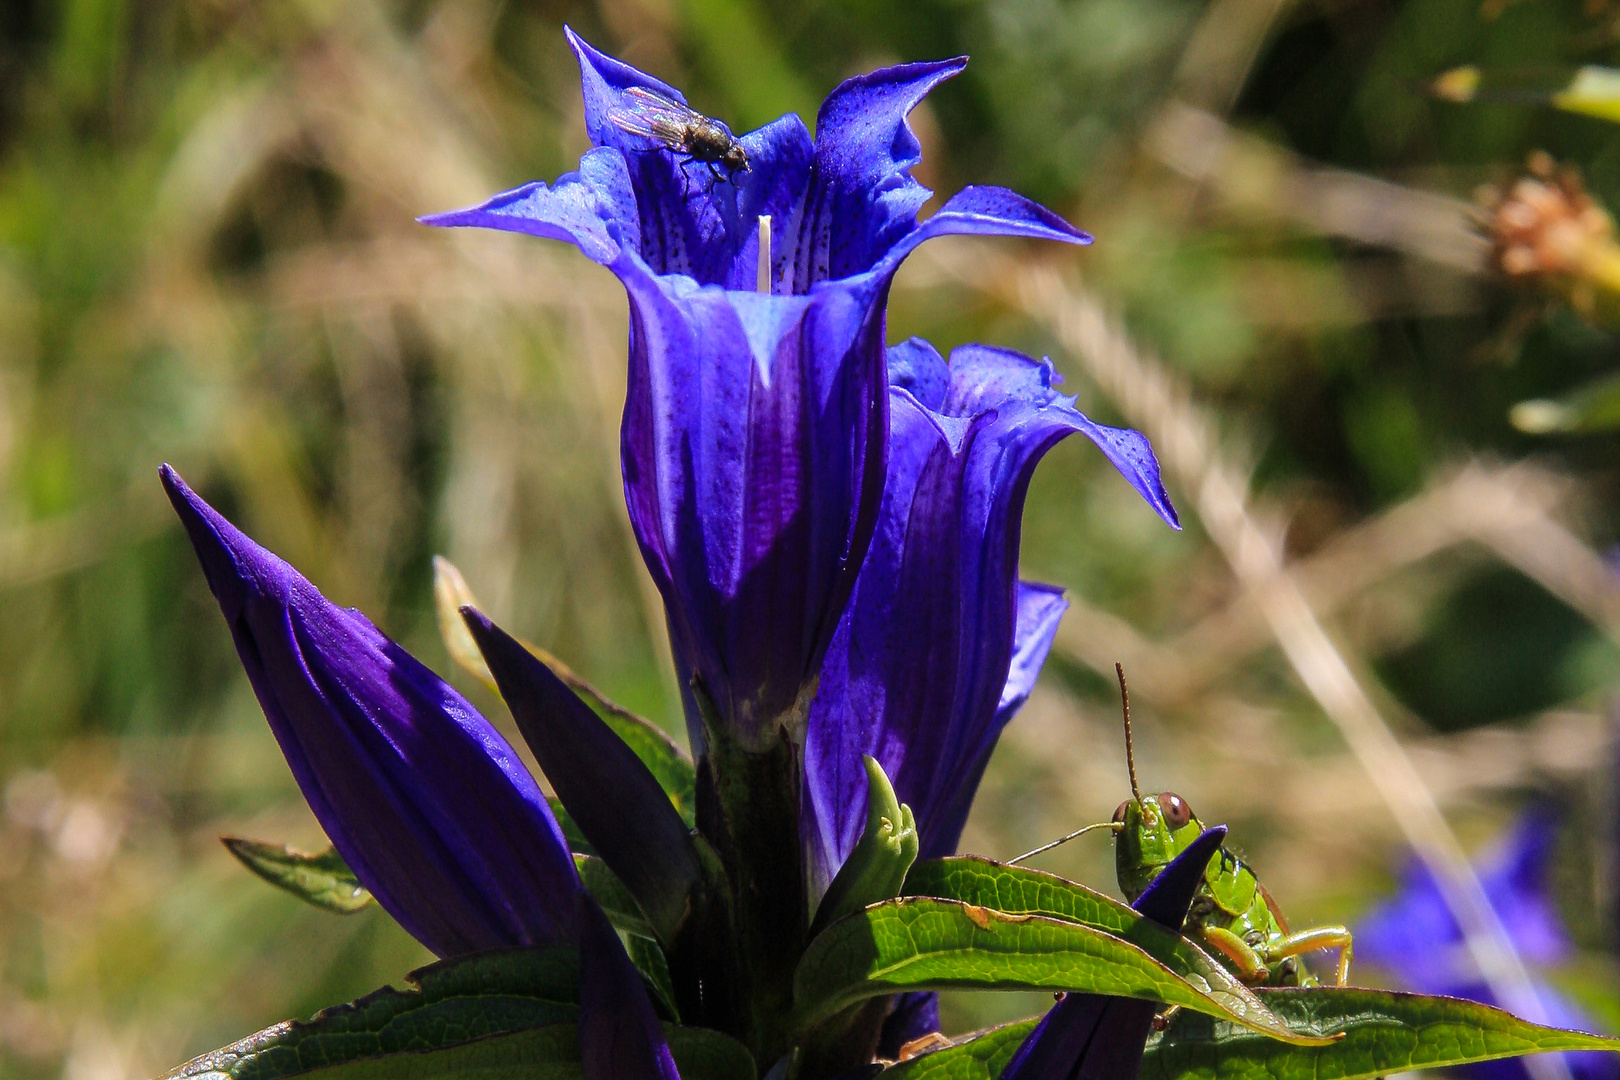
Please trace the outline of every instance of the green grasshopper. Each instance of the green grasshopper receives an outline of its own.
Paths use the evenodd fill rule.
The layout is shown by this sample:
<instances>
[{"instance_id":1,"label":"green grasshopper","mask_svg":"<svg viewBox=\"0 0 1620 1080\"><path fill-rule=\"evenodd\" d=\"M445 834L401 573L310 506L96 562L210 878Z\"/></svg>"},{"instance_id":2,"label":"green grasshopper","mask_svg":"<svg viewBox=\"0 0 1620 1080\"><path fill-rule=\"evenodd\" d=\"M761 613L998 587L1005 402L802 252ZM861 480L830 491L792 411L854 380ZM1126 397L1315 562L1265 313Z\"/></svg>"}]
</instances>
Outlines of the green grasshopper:
<instances>
[{"instance_id":1,"label":"green grasshopper","mask_svg":"<svg viewBox=\"0 0 1620 1080\"><path fill-rule=\"evenodd\" d=\"M1211 858L1186 920L1183 933L1211 948L1245 984L1296 987L1320 985L1300 961L1301 954L1323 949L1339 949L1336 985L1346 986L1352 958L1352 935L1345 926L1323 926L1292 932L1277 905L1251 869L1223 846ZM1123 704L1127 760L1132 796L1119 805L1110 822L1092 825L1012 860L1014 864L1090 830L1104 828L1114 832L1117 881L1127 900L1134 902L1163 869L1203 832L1203 827L1185 800L1170 791L1143 796L1138 787L1132 746L1128 694L1122 667L1116 664Z\"/></svg>"}]
</instances>

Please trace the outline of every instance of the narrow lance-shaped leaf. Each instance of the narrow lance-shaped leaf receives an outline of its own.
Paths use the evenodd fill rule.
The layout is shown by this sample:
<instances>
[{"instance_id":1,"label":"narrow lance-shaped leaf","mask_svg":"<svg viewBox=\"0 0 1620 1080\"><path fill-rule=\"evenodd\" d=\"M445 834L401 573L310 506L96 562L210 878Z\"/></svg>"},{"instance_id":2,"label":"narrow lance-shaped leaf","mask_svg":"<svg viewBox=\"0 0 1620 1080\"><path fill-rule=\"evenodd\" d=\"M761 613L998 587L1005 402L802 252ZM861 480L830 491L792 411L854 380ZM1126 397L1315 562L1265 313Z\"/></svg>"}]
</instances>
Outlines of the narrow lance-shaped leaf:
<instances>
[{"instance_id":1,"label":"narrow lance-shaped leaf","mask_svg":"<svg viewBox=\"0 0 1620 1080\"><path fill-rule=\"evenodd\" d=\"M1536 399L1520 402L1510 411L1510 421L1520 430L1531 434L1564 433L1584 433L1610 431L1620 426L1620 376L1610 374L1590 382L1557 399ZM1615 106L1620 114L1620 101Z\"/></svg>"},{"instance_id":2,"label":"narrow lance-shaped leaf","mask_svg":"<svg viewBox=\"0 0 1620 1080\"><path fill-rule=\"evenodd\" d=\"M547 667L475 609L462 611L520 730L553 787L581 831L638 902L662 942L672 942L688 912L692 895L704 875L690 832L647 767L619 737Z\"/></svg>"},{"instance_id":3,"label":"narrow lance-shaped leaf","mask_svg":"<svg viewBox=\"0 0 1620 1080\"><path fill-rule=\"evenodd\" d=\"M1267 1005L1293 1028L1319 1034L1344 1033L1344 1038L1318 1047L1300 1048L1200 1015L1181 1012L1165 1033L1149 1037L1141 1068L1141 1080L1204 1080L1217 1074L1224 1080L1364 1080L1419 1069L1437 1069L1533 1053L1568 1051L1620 1051L1620 1040L1535 1025L1490 1007L1458 999L1353 988L1259 990ZM901 1064L883 1073L887 1080L997 1080L1037 1021L1027 1020L978 1033L949 1048Z\"/></svg>"},{"instance_id":4,"label":"narrow lance-shaped leaf","mask_svg":"<svg viewBox=\"0 0 1620 1080\"><path fill-rule=\"evenodd\" d=\"M1483 69L1474 65L1464 65L1444 72L1429 83L1428 92L1443 100L1459 103L1482 102L1505 102L1520 105L1547 104L1559 109L1620 123L1620 69L1595 65L1559 69L1538 65L1534 67Z\"/></svg>"},{"instance_id":5,"label":"narrow lance-shaped leaf","mask_svg":"<svg viewBox=\"0 0 1620 1080\"><path fill-rule=\"evenodd\" d=\"M642 912L634 897L602 859L576 853L574 857L576 868L586 889L602 908L616 929L646 937L654 937L655 933Z\"/></svg>"},{"instance_id":6,"label":"narrow lance-shaped leaf","mask_svg":"<svg viewBox=\"0 0 1620 1080\"><path fill-rule=\"evenodd\" d=\"M580 1050L585 1080L681 1080L673 1056L639 976L606 916L589 897L581 895L578 908L581 971Z\"/></svg>"},{"instance_id":7,"label":"narrow lance-shaped leaf","mask_svg":"<svg viewBox=\"0 0 1620 1080\"><path fill-rule=\"evenodd\" d=\"M286 1021L191 1061L166 1076L163 1080L274 1080L407 1051L422 1052L566 1021L572 1029L579 999L577 953L569 946L484 953L442 962L414 971L405 978L413 989L383 988L353 1003L324 1010L309 1021Z\"/></svg>"},{"instance_id":8,"label":"narrow lance-shaped leaf","mask_svg":"<svg viewBox=\"0 0 1620 1080\"><path fill-rule=\"evenodd\" d=\"M1093 994L1069 994L1049 1010L1000 1075L1000 1080L1135 1080L1158 1005L1153 1002ZM1220 825L1205 831L1157 876L1132 907L1168 932L1179 934L1212 855L1223 843L1227 829Z\"/></svg>"},{"instance_id":9,"label":"narrow lance-shaped leaf","mask_svg":"<svg viewBox=\"0 0 1620 1080\"><path fill-rule=\"evenodd\" d=\"M335 849L330 847L319 853L305 853L287 846L235 837L221 837L221 841L234 857L257 876L315 906L339 914L352 914L364 909L373 899Z\"/></svg>"},{"instance_id":10,"label":"narrow lance-shaped leaf","mask_svg":"<svg viewBox=\"0 0 1620 1080\"><path fill-rule=\"evenodd\" d=\"M191 541L260 704L300 789L330 840L360 881L411 935L442 957L498 948L570 942L575 895L581 887L563 838L538 785L501 734L451 687L358 612L332 603L290 565L254 542L199 497L166 465L159 474Z\"/></svg>"},{"instance_id":11,"label":"narrow lance-shaped leaf","mask_svg":"<svg viewBox=\"0 0 1620 1080\"><path fill-rule=\"evenodd\" d=\"M1208 1074L1213 1063L1219 1061L1223 1080L1314 1080L1326 1076L1350 1080L1549 1051L1620 1051L1620 1040L1541 1026L1486 1005L1451 998L1352 988L1315 988L1307 990L1260 990L1262 999L1295 1030L1345 1036L1327 1047L1294 1048L1194 1016L1179 1015L1166 1032L1149 1040L1140 1075L1146 1080L1164 1080Z\"/></svg>"},{"instance_id":12,"label":"narrow lance-shaped leaf","mask_svg":"<svg viewBox=\"0 0 1620 1080\"><path fill-rule=\"evenodd\" d=\"M515 639L546 666L625 741L650 770L689 826L695 815L695 768L689 757L658 726L615 703L550 652L523 639ZM459 570L443 556L433 557L436 616L446 649L458 665L498 693L496 683L460 613L462 607L482 609Z\"/></svg>"},{"instance_id":13,"label":"narrow lance-shaped leaf","mask_svg":"<svg viewBox=\"0 0 1620 1080\"><path fill-rule=\"evenodd\" d=\"M878 761L866 754L863 761L868 777L867 823L864 833L830 885L819 906L811 932L812 936L838 919L868 905L897 896L918 853L919 841L915 819L910 808L899 802L892 786Z\"/></svg>"},{"instance_id":14,"label":"narrow lance-shaped leaf","mask_svg":"<svg viewBox=\"0 0 1620 1080\"><path fill-rule=\"evenodd\" d=\"M910 897L871 906L832 925L810 944L795 976L795 1003L799 1028L805 1029L848 1006L870 997L907 991L964 988L988 990L1070 990L1129 997L1175 1004L1263 1030L1275 1037L1308 1045L1323 1039L1290 1031L1245 992L1240 994L1202 980L1184 978L1138 945L1088 926L1043 916L1010 914L980 906L930 898ZM1142 943L1158 947L1145 932ZM1174 959L1174 949L1163 949L1166 958Z\"/></svg>"},{"instance_id":15,"label":"narrow lance-shaped leaf","mask_svg":"<svg viewBox=\"0 0 1620 1080\"><path fill-rule=\"evenodd\" d=\"M1193 943L1165 929L1153 919L1115 899L1052 874L1023 867L1006 866L974 855L918 862L907 876L905 892L955 900L977 907L1000 911L1010 916L1036 915L1076 922L1137 945L1190 984L1229 1003L1234 1011L1275 1030L1282 1022L1269 1014L1256 995L1225 967ZM1139 898L1139 903L1160 895L1158 887ZM1221 835L1220 826L1205 833Z\"/></svg>"}]
</instances>

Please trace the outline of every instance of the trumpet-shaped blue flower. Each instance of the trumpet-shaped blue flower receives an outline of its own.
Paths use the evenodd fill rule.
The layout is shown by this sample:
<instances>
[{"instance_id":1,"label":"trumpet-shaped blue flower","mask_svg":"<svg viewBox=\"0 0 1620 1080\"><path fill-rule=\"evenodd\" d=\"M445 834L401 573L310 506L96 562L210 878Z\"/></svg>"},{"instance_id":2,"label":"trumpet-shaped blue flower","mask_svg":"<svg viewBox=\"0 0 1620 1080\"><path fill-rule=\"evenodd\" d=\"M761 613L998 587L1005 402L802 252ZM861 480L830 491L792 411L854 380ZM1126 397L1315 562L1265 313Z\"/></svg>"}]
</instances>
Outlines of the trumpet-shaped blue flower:
<instances>
[{"instance_id":1,"label":"trumpet-shaped blue flower","mask_svg":"<svg viewBox=\"0 0 1620 1080\"><path fill-rule=\"evenodd\" d=\"M1020 522L1029 479L1046 451L1076 432L1089 437L1164 519L1177 525L1150 446L1138 432L1096 425L1060 393L1051 363L984 346L959 347L948 365L930 345L915 339L891 349L891 426L888 476L877 532L825 663L807 734L804 822L813 881L824 887L858 841L866 816L863 754L876 758L916 816L923 859L953 853L985 765L1002 729L1028 697L1066 605L1059 589L1016 580Z\"/></svg>"},{"instance_id":2,"label":"trumpet-shaped blue flower","mask_svg":"<svg viewBox=\"0 0 1620 1080\"><path fill-rule=\"evenodd\" d=\"M581 958L580 1042L586 1080L679 1080L670 1052L639 976L602 911L583 888L560 830L539 787L504 738L462 697L358 612L331 604L298 572L230 524L165 465L160 474L228 624L247 674L302 792L338 852L386 911L420 942L442 957L504 947L576 944Z\"/></svg>"},{"instance_id":3,"label":"trumpet-shaped blue flower","mask_svg":"<svg viewBox=\"0 0 1620 1080\"><path fill-rule=\"evenodd\" d=\"M336 849L385 910L435 954L449 956L493 948L571 942L578 880L570 853L542 793L509 744L467 701L358 612L331 604L298 572L227 522L165 465L161 478L192 542L260 703L302 792Z\"/></svg>"},{"instance_id":4,"label":"trumpet-shaped blue flower","mask_svg":"<svg viewBox=\"0 0 1620 1080\"><path fill-rule=\"evenodd\" d=\"M859 839L866 817L864 754L876 758L916 816L922 858L953 854L977 788L999 734L1031 692L1067 603L1059 589L1017 580L1020 522L1029 479L1045 452L1072 433L1086 434L1167 522L1178 525L1150 446L1138 432L1096 425L1059 392L1051 363L984 346L963 346L946 363L928 343L914 339L889 350L891 421L888 473L877 532L824 665L806 739L803 832L813 890L823 891ZM933 994L900 997L884 1031L883 1048L892 1054L907 1040L938 1028Z\"/></svg>"},{"instance_id":5,"label":"trumpet-shaped blue flower","mask_svg":"<svg viewBox=\"0 0 1620 1080\"><path fill-rule=\"evenodd\" d=\"M618 275L630 300L630 370L621 439L626 497L642 553L663 595L677 662L701 683L729 730L745 748L769 745L784 723L797 726L871 538L884 480L888 398L884 348L884 308L891 278L905 256L926 238L953 233L1012 235L1085 243L1090 238L1023 197L999 188L965 188L923 223L915 215L931 193L909 176L920 149L904 118L932 87L962 69L963 59L897 66L848 80L821 106L815 139L795 115L739 137L751 167L718 181L703 163L626 129L619 119L635 105L635 89L684 104L681 92L598 51L569 33L581 68L590 151L555 185L531 183L471 208L422 219L433 225L487 227L565 240ZM773 243L762 254L760 218L771 218ZM695 745L704 743L695 709L687 709ZM755 291L763 260L768 292Z\"/></svg>"}]
</instances>

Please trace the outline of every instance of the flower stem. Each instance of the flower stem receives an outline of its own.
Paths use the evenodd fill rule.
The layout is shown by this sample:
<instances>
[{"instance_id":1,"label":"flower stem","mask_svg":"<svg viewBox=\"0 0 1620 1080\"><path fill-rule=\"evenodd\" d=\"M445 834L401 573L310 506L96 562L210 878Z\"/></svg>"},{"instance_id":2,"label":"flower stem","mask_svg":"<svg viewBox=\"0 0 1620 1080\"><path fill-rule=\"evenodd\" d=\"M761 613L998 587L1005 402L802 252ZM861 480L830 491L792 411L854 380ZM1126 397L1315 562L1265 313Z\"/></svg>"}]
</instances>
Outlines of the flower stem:
<instances>
[{"instance_id":1,"label":"flower stem","mask_svg":"<svg viewBox=\"0 0 1620 1080\"><path fill-rule=\"evenodd\" d=\"M804 731L802 717L784 716L776 728L777 736L764 748L745 748L733 739L703 686L694 679L693 691L705 724L708 750L699 767L698 829L711 840L725 866L734 897L734 923L741 963L746 1016L739 1018L757 1062L774 1062L792 1047L793 976L807 941L809 915L799 829L802 746L792 733ZM801 708L808 709L809 695L805 695Z\"/></svg>"}]
</instances>

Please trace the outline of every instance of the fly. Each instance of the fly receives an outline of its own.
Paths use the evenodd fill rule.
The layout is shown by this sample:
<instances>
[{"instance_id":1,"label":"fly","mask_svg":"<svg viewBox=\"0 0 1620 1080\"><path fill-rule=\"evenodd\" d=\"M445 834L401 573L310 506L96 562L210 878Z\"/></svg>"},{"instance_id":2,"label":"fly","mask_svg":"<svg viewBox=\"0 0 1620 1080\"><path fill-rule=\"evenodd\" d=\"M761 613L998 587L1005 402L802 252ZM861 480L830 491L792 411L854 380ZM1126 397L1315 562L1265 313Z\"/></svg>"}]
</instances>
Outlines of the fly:
<instances>
[{"instance_id":1,"label":"fly","mask_svg":"<svg viewBox=\"0 0 1620 1080\"><path fill-rule=\"evenodd\" d=\"M653 140L671 152L684 155L706 165L713 179L735 182L736 173L749 171L750 165L745 149L732 135L724 124L666 96L641 86L631 86L624 91L624 103L609 110L607 119L623 131Z\"/></svg>"}]
</instances>

